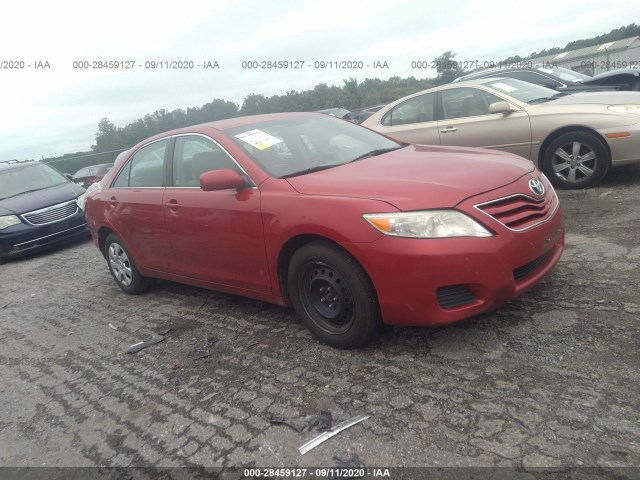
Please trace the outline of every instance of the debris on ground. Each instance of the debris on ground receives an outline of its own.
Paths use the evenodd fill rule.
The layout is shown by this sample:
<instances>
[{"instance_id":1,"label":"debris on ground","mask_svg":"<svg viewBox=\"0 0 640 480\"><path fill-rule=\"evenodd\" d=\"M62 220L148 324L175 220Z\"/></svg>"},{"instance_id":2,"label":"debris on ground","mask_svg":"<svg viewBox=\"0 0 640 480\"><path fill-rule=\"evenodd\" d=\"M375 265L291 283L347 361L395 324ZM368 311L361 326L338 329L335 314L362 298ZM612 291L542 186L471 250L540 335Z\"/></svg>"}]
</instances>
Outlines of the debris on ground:
<instances>
[{"instance_id":1,"label":"debris on ground","mask_svg":"<svg viewBox=\"0 0 640 480\"><path fill-rule=\"evenodd\" d=\"M345 460L342 459L337 456L334 456L333 459L336 463L336 468L355 469L360 469L364 467L364 466L357 456L358 455L354 454L351 459Z\"/></svg>"},{"instance_id":2,"label":"debris on ground","mask_svg":"<svg viewBox=\"0 0 640 480\"><path fill-rule=\"evenodd\" d=\"M306 453L342 431L367 419L371 416L367 415L358 415L339 424L329 430L322 433L300 447L298 449L302 456Z\"/></svg>"},{"instance_id":3,"label":"debris on ground","mask_svg":"<svg viewBox=\"0 0 640 480\"><path fill-rule=\"evenodd\" d=\"M195 355L193 359L196 360L208 357L210 356L210 351L214 344L218 342L217 338L212 336L208 340L204 347L200 348L196 350Z\"/></svg>"},{"instance_id":4,"label":"debris on ground","mask_svg":"<svg viewBox=\"0 0 640 480\"><path fill-rule=\"evenodd\" d=\"M128 354L133 354L138 352L146 348L159 343L163 341L167 338L166 335L162 335L157 333L152 336L151 339L134 344L129 347L127 351Z\"/></svg>"},{"instance_id":5,"label":"debris on ground","mask_svg":"<svg viewBox=\"0 0 640 480\"><path fill-rule=\"evenodd\" d=\"M321 432L329 431L332 426L332 415L330 411L321 411L320 415L315 416L310 419L307 424L303 429L305 428L309 431L315 428Z\"/></svg>"},{"instance_id":6,"label":"debris on ground","mask_svg":"<svg viewBox=\"0 0 640 480\"><path fill-rule=\"evenodd\" d=\"M119 328L111 323L108 324L109 328L110 328L117 331L118 329Z\"/></svg>"},{"instance_id":7,"label":"debris on ground","mask_svg":"<svg viewBox=\"0 0 640 480\"><path fill-rule=\"evenodd\" d=\"M181 365L177 363L175 363L169 366L170 371L171 370L177 370L181 368Z\"/></svg>"},{"instance_id":8,"label":"debris on ground","mask_svg":"<svg viewBox=\"0 0 640 480\"><path fill-rule=\"evenodd\" d=\"M316 429L321 432L330 430L332 425L332 415L330 411L321 411L320 415L315 415L311 417L303 424L299 425L298 422L293 422L283 418L272 416L268 419L271 425L284 425L289 427L298 433L302 433L305 431L310 431Z\"/></svg>"},{"instance_id":9,"label":"debris on ground","mask_svg":"<svg viewBox=\"0 0 640 480\"><path fill-rule=\"evenodd\" d=\"M302 432L303 427L296 426L296 425L286 420L278 418L272 417L269 420L269 421L271 425L282 425L287 426L295 431L299 433L303 433Z\"/></svg>"}]
</instances>

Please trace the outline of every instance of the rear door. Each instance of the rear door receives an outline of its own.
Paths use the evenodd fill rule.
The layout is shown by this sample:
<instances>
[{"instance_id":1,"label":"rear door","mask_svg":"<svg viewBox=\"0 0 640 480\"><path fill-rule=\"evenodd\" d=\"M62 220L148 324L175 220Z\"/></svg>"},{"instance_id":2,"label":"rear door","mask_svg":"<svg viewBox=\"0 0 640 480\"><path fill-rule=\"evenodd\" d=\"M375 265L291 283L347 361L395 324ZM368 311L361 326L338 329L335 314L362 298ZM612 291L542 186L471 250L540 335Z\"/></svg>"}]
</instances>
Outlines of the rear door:
<instances>
[{"instance_id":1,"label":"rear door","mask_svg":"<svg viewBox=\"0 0 640 480\"><path fill-rule=\"evenodd\" d=\"M163 196L165 188L165 168L169 139L161 139L140 148L129 160L119 173L111 187L107 196L105 216L121 236L126 246L130 249L135 261L139 266L162 271L175 272L177 268L172 252L164 216Z\"/></svg>"},{"instance_id":2,"label":"rear door","mask_svg":"<svg viewBox=\"0 0 640 480\"><path fill-rule=\"evenodd\" d=\"M440 143L440 136L438 130L438 123L435 116L436 108L435 110L436 93L428 93L412 97L394 107L382 117L379 125L376 130L393 138L407 143L436 145Z\"/></svg>"},{"instance_id":3,"label":"rear door","mask_svg":"<svg viewBox=\"0 0 640 480\"><path fill-rule=\"evenodd\" d=\"M239 191L232 189L217 191L204 191L200 188L199 177L203 172L221 169L232 169L249 178L246 174L224 149L207 136L194 134L176 136L173 151L170 184L164 194L164 215L174 253L182 275L210 282L265 292L271 290L265 250L259 188L247 187Z\"/></svg>"}]
</instances>

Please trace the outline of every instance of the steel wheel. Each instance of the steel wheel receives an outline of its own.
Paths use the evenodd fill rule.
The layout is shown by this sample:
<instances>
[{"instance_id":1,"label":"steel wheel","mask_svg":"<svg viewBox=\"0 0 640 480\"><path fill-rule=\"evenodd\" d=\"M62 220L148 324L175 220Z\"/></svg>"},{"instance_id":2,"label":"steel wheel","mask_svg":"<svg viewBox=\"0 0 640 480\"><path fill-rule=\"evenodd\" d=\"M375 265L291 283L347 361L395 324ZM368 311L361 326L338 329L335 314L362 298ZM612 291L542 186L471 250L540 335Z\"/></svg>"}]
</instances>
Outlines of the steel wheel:
<instances>
[{"instance_id":1,"label":"steel wheel","mask_svg":"<svg viewBox=\"0 0 640 480\"><path fill-rule=\"evenodd\" d=\"M610 163L609 153L602 141L594 135L586 132L570 132L560 136L550 143L545 152L542 164L542 169L551 182L557 187L566 188L582 188L591 187L604 178L609 169Z\"/></svg>"},{"instance_id":2,"label":"steel wheel","mask_svg":"<svg viewBox=\"0 0 640 480\"><path fill-rule=\"evenodd\" d=\"M147 290L151 283L152 279L147 278L140 274L131 255L120 238L114 234L111 234L106 237L104 248L104 255L107 261L111 274L120 288L126 292L132 294L138 294Z\"/></svg>"},{"instance_id":3,"label":"steel wheel","mask_svg":"<svg viewBox=\"0 0 640 480\"><path fill-rule=\"evenodd\" d=\"M329 266L321 263L311 263L304 268L303 279L304 284L303 299L305 306L316 319L318 326L329 333L343 333L349 330L353 322L354 311L352 294L347 284L339 273Z\"/></svg>"},{"instance_id":4,"label":"steel wheel","mask_svg":"<svg viewBox=\"0 0 640 480\"><path fill-rule=\"evenodd\" d=\"M317 241L302 246L294 254L289 262L287 280L290 299L302 323L319 339L332 346L340 348L354 348L364 345L376 336L382 325L381 316L376 292L367 274L357 261L341 247L326 241Z\"/></svg>"},{"instance_id":5,"label":"steel wheel","mask_svg":"<svg viewBox=\"0 0 640 480\"><path fill-rule=\"evenodd\" d=\"M130 261L125 251L122 246L116 243L112 243L109 247L108 254L108 261L116 281L126 287L130 286L133 280L133 274Z\"/></svg>"}]
</instances>

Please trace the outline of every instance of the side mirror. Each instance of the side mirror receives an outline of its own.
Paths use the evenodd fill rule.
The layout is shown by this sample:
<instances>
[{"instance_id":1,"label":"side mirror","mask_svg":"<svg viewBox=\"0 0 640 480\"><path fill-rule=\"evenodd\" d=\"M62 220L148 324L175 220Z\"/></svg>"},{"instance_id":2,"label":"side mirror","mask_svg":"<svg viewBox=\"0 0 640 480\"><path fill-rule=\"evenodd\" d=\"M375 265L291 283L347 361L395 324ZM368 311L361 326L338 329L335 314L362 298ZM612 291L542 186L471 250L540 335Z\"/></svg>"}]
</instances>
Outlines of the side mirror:
<instances>
[{"instance_id":1,"label":"side mirror","mask_svg":"<svg viewBox=\"0 0 640 480\"><path fill-rule=\"evenodd\" d=\"M63 173L63 174L67 179L71 181L73 180L73 176L71 174L67 173Z\"/></svg>"},{"instance_id":2,"label":"side mirror","mask_svg":"<svg viewBox=\"0 0 640 480\"><path fill-rule=\"evenodd\" d=\"M224 170L216 170L203 173L200 177L200 185L202 190L207 191L214 191L230 189L238 190L242 188L247 184L244 178L234 170L226 169Z\"/></svg>"},{"instance_id":3,"label":"side mirror","mask_svg":"<svg viewBox=\"0 0 640 480\"><path fill-rule=\"evenodd\" d=\"M512 107L508 102L504 101L498 101L500 102L496 102L489 105L489 113L493 114L500 113L509 113L512 111Z\"/></svg>"}]
</instances>

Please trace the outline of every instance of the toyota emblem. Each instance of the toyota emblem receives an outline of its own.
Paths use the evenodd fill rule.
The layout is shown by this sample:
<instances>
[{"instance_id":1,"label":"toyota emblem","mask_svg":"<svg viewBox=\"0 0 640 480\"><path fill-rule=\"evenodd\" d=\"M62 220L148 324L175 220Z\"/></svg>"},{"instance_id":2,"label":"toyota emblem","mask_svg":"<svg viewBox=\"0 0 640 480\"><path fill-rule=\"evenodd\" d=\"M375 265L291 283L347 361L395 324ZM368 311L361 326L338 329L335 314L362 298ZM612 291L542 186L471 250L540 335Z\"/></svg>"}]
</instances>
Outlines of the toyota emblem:
<instances>
[{"instance_id":1,"label":"toyota emblem","mask_svg":"<svg viewBox=\"0 0 640 480\"><path fill-rule=\"evenodd\" d=\"M544 195L545 191L544 185L543 184L540 180L536 178L533 178L529 180L529 187L532 192L537 195L542 196Z\"/></svg>"}]
</instances>

